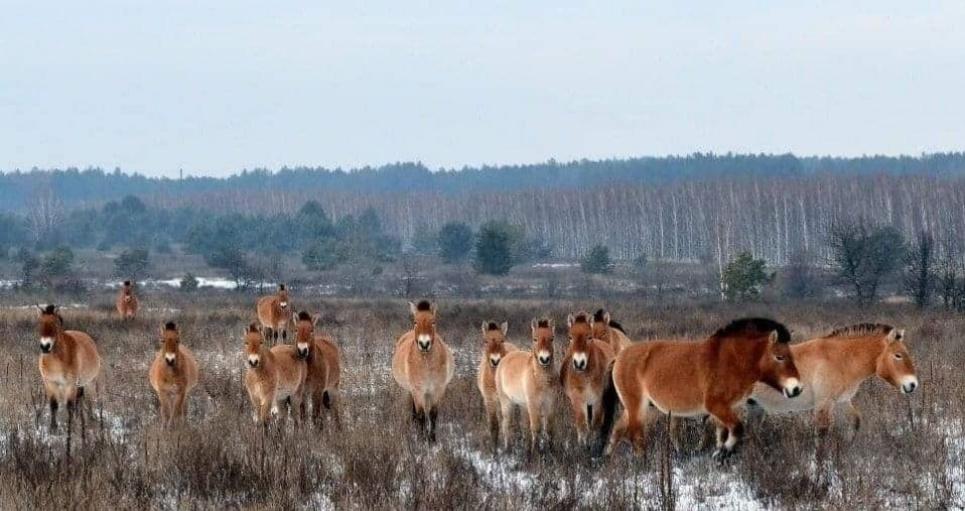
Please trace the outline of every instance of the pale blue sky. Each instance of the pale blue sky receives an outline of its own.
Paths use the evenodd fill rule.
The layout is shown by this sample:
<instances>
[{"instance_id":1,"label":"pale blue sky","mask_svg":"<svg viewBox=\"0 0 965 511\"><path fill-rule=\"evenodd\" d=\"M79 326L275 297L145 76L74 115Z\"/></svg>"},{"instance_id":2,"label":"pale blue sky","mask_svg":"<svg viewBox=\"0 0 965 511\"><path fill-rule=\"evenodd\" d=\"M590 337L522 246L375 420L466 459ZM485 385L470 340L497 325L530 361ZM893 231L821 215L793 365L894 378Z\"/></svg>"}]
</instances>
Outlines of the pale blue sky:
<instances>
[{"instance_id":1,"label":"pale blue sky","mask_svg":"<svg viewBox=\"0 0 965 511\"><path fill-rule=\"evenodd\" d=\"M292 165L354 166L420 159L432 168L618 156L679 154L697 151L859 155L865 153L894 154L963 149L965 122L965 2L852 1L804 2L692 2L690 7L649 5L639 2L502 1L498 2L271 2L238 0L41 2L0 0L0 168L116 166L152 175L175 175L179 167L192 174L225 175L244 168Z\"/></svg>"}]
</instances>

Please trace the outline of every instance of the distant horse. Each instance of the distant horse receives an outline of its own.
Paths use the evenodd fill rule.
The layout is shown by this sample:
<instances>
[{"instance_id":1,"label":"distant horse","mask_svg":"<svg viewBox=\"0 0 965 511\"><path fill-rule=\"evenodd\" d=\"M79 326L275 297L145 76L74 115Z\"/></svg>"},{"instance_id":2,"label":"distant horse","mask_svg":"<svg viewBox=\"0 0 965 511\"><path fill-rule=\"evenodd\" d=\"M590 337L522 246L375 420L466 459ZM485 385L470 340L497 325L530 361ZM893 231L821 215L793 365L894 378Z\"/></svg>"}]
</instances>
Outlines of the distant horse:
<instances>
[{"instance_id":1,"label":"distant horse","mask_svg":"<svg viewBox=\"0 0 965 511\"><path fill-rule=\"evenodd\" d=\"M271 341L272 344L277 344L280 330L283 343L287 343L287 325L291 316L289 312L289 296L287 288L284 284L279 284L278 289L275 295L267 296L260 298L257 304L257 314L262 327L265 331L265 339Z\"/></svg>"},{"instance_id":2,"label":"distant horse","mask_svg":"<svg viewBox=\"0 0 965 511\"><path fill-rule=\"evenodd\" d=\"M507 341L508 323L497 324L493 321L486 321L482 323L482 335L485 343L477 373L477 385L483 398L491 435L494 442L498 441L499 417L499 401L495 378L496 370L502 358L509 352L519 350L515 345Z\"/></svg>"},{"instance_id":3,"label":"distant horse","mask_svg":"<svg viewBox=\"0 0 965 511\"><path fill-rule=\"evenodd\" d=\"M199 376L197 363L192 351L182 344L179 332L175 323L169 322L161 327L161 337L162 345L153 362L149 371L150 384L156 393L160 404L160 417L163 424L170 425L175 421L181 421L186 417L187 409L187 398L190 391L197 385Z\"/></svg>"},{"instance_id":4,"label":"distant horse","mask_svg":"<svg viewBox=\"0 0 965 511\"><path fill-rule=\"evenodd\" d=\"M100 359L97 348L92 338L84 332L63 329L63 320L59 314L57 306L49 305L42 309L39 305L40 313L38 324L39 344L42 353L39 358L39 368L50 410L50 431L56 431L58 427L56 417L59 405L66 405L68 412L68 420L72 418L76 403L83 405L84 389L94 381L98 375L100 367Z\"/></svg>"},{"instance_id":5,"label":"distant horse","mask_svg":"<svg viewBox=\"0 0 965 511\"><path fill-rule=\"evenodd\" d=\"M586 446L591 428L596 431L602 428L604 417L604 395L612 380L611 376L612 364L615 357L614 349L606 342L592 337L595 325L594 319L584 312L579 312L575 315L571 314L567 318L569 345L560 370L560 379L564 392L569 399L576 423L579 443ZM614 407L616 403L606 403ZM607 442L604 436L602 443Z\"/></svg>"},{"instance_id":6,"label":"distant horse","mask_svg":"<svg viewBox=\"0 0 965 511\"><path fill-rule=\"evenodd\" d=\"M245 377L245 385L254 409L254 421L266 425L270 414L275 415L280 413L280 405L287 403L293 408L300 407L303 394L307 369L305 360L298 356L295 345L279 345L269 349L263 345L263 336L256 324L251 324L244 332L246 360L248 367ZM299 414L294 414L297 422Z\"/></svg>"},{"instance_id":7,"label":"distant horse","mask_svg":"<svg viewBox=\"0 0 965 511\"><path fill-rule=\"evenodd\" d=\"M452 353L436 329L437 310L435 305L423 299L417 304L410 302L410 310L414 319L414 326L397 340L392 366L394 379L411 397L412 418L419 424L421 431L426 431L426 423L428 419L428 439L435 442L438 407L449 384L453 380L455 366Z\"/></svg>"},{"instance_id":8,"label":"distant horse","mask_svg":"<svg viewBox=\"0 0 965 511\"><path fill-rule=\"evenodd\" d=\"M332 415L337 427L340 423L338 402L340 378L340 351L330 336L314 331L319 316L312 316L307 312L303 311L293 316L295 344L298 355L306 360L307 368L304 397L301 402L301 418L306 420L309 397L312 402L312 418L316 425L320 423L322 407L332 410Z\"/></svg>"},{"instance_id":9,"label":"distant horse","mask_svg":"<svg viewBox=\"0 0 965 511\"><path fill-rule=\"evenodd\" d=\"M796 397L803 391L789 345L790 334L785 326L773 320L761 318L746 318L733 321L705 340L697 342L675 341L655 341L633 344L618 355L613 368L613 379L624 411L614 430L607 450L611 453L625 435L638 450L642 450L647 427L656 416L655 411L685 417L709 414L717 420L717 447L713 458L721 460L733 453L742 434L743 426L734 409L752 392L755 383L761 382L780 390L789 398Z\"/></svg>"},{"instance_id":10,"label":"distant horse","mask_svg":"<svg viewBox=\"0 0 965 511\"><path fill-rule=\"evenodd\" d=\"M126 280L123 284L118 294L115 305L118 313L122 319L134 319L138 311L139 305L138 299L135 294L132 281Z\"/></svg>"},{"instance_id":11,"label":"distant horse","mask_svg":"<svg viewBox=\"0 0 965 511\"><path fill-rule=\"evenodd\" d=\"M861 414L851 401L864 381L876 375L906 394L913 392L919 385L911 356L905 343L905 331L889 325L865 323L837 329L822 337L791 346L791 352L804 386L803 394L795 400L783 399L779 393L764 385L756 385L753 394L748 400L748 408L752 413L762 410L768 413L777 413L814 410L814 425L818 434L823 435L830 429L834 405L843 405L854 434L860 428Z\"/></svg>"},{"instance_id":12,"label":"distant horse","mask_svg":"<svg viewBox=\"0 0 965 511\"><path fill-rule=\"evenodd\" d=\"M549 436L548 421L555 409L557 392L559 392L559 376L554 365L554 326L552 320L545 318L538 320L534 319L531 324L532 336L531 351L512 351L503 356L495 373L496 386L501 408L501 432L504 450L509 448L513 407L520 406L526 409L529 420L531 453L537 451L541 435Z\"/></svg>"},{"instance_id":13,"label":"distant horse","mask_svg":"<svg viewBox=\"0 0 965 511\"><path fill-rule=\"evenodd\" d=\"M622 325L611 319L609 312L599 308L593 316L593 338L609 343L616 355L617 354L632 343Z\"/></svg>"}]
</instances>

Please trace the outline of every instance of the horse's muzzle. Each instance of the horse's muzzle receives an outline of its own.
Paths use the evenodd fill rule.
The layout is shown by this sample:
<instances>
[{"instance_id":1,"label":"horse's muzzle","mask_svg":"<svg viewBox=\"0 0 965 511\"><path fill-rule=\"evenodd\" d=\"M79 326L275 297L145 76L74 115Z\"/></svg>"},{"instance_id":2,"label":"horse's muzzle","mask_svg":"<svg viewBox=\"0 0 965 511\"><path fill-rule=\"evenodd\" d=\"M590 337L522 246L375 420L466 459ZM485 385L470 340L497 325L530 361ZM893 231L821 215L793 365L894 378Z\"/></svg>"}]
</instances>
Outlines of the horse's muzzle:
<instances>
[{"instance_id":1,"label":"horse's muzzle","mask_svg":"<svg viewBox=\"0 0 965 511\"><path fill-rule=\"evenodd\" d=\"M259 364L259 361L257 360L248 360L248 363L251 368L257 368Z\"/></svg>"},{"instance_id":2,"label":"horse's muzzle","mask_svg":"<svg viewBox=\"0 0 965 511\"><path fill-rule=\"evenodd\" d=\"M418 341L417 343L420 350L424 352L430 351L429 350L431 346L431 341L424 342L422 341Z\"/></svg>"},{"instance_id":3,"label":"horse's muzzle","mask_svg":"<svg viewBox=\"0 0 965 511\"><path fill-rule=\"evenodd\" d=\"M299 358L307 358L309 352L309 348L307 347L301 348L303 347L297 347L296 350L297 354Z\"/></svg>"},{"instance_id":4,"label":"horse's muzzle","mask_svg":"<svg viewBox=\"0 0 965 511\"><path fill-rule=\"evenodd\" d=\"M42 353L47 354L51 353L53 345L51 344L41 344L40 347Z\"/></svg>"},{"instance_id":5,"label":"horse's muzzle","mask_svg":"<svg viewBox=\"0 0 965 511\"><path fill-rule=\"evenodd\" d=\"M495 368L498 367L500 360L499 358L490 358L490 363L491 367Z\"/></svg>"},{"instance_id":6,"label":"horse's muzzle","mask_svg":"<svg viewBox=\"0 0 965 511\"><path fill-rule=\"evenodd\" d=\"M783 392L787 398L793 398L797 397L802 393L802 389L800 385L793 385L792 387L784 387Z\"/></svg>"},{"instance_id":7,"label":"horse's muzzle","mask_svg":"<svg viewBox=\"0 0 965 511\"><path fill-rule=\"evenodd\" d=\"M551 359L548 357L538 356L540 357L537 357L539 363L543 366L548 366L550 363Z\"/></svg>"},{"instance_id":8,"label":"horse's muzzle","mask_svg":"<svg viewBox=\"0 0 965 511\"><path fill-rule=\"evenodd\" d=\"M915 391L919 385L917 378L912 378L905 382L901 384L901 392L905 394L909 394Z\"/></svg>"}]
</instances>

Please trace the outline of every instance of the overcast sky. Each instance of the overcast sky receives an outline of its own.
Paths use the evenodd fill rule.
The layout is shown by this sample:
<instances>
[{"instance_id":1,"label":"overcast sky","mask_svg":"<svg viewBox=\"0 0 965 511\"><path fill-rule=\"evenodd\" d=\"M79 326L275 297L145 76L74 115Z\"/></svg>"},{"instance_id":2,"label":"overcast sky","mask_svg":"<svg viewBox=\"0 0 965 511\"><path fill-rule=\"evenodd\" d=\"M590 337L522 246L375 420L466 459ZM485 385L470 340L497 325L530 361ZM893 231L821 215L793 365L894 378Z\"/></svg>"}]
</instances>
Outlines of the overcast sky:
<instances>
[{"instance_id":1,"label":"overcast sky","mask_svg":"<svg viewBox=\"0 0 965 511\"><path fill-rule=\"evenodd\" d=\"M852 1L804 2L693 1L690 7L644 5L640 2L569 1L435 2L373 0L305 3L233 0L40 2L0 0L0 169L99 166L173 177L181 167L189 174L226 175L244 168L302 165L344 167L419 159L432 168L622 156L680 154L698 151L857 155L962 150L965 132L965 2Z\"/></svg>"}]
</instances>

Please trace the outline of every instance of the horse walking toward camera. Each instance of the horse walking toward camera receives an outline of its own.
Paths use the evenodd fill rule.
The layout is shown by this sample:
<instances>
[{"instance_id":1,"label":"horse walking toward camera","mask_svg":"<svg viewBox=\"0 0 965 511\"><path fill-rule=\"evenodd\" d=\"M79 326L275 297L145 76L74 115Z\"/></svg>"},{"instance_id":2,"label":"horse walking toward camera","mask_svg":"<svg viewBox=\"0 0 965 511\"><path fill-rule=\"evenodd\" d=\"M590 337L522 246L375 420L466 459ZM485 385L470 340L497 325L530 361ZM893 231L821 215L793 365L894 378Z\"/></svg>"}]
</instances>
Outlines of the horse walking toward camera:
<instances>
[{"instance_id":1,"label":"horse walking toward camera","mask_svg":"<svg viewBox=\"0 0 965 511\"><path fill-rule=\"evenodd\" d=\"M115 303L116 309L122 319L135 319L139 306L139 302L134 290L132 281L128 280L123 282L123 284L119 292Z\"/></svg>"},{"instance_id":2,"label":"horse walking toward camera","mask_svg":"<svg viewBox=\"0 0 965 511\"><path fill-rule=\"evenodd\" d=\"M508 323L497 324L493 321L484 321L482 325L482 334L485 344L477 371L477 386L483 398L491 436L494 442L498 441L499 417L499 400L495 378L496 371L503 357L510 352L518 350L516 346L508 341L506 335L508 331Z\"/></svg>"},{"instance_id":3,"label":"horse walking toward camera","mask_svg":"<svg viewBox=\"0 0 965 511\"><path fill-rule=\"evenodd\" d=\"M90 336L80 331L64 330L62 318L54 305L47 305L44 309L39 306L40 312L38 324L39 344L41 352L39 359L39 369L50 410L50 431L58 430L57 411L59 406L66 405L68 412L68 420L72 418L76 405L82 405L86 387L92 384L99 374L100 359L96 345Z\"/></svg>"},{"instance_id":4,"label":"horse walking toward camera","mask_svg":"<svg viewBox=\"0 0 965 511\"><path fill-rule=\"evenodd\" d=\"M322 407L331 411L337 427L341 424L338 405L340 377L340 351L330 336L321 333L315 334L315 328L318 318L303 311L293 317L296 353L306 361L307 369L304 392L300 410L302 420L307 418L307 404L310 397L312 402L312 419L316 424L320 424Z\"/></svg>"},{"instance_id":5,"label":"horse walking toward camera","mask_svg":"<svg viewBox=\"0 0 965 511\"><path fill-rule=\"evenodd\" d=\"M634 344L617 355L613 370L613 380L623 407L623 413L612 434L607 451L611 453L625 435L638 450L642 450L647 427L656 416L655 411L682 417L710 415L717 420L717 447L713 458L722 460L733 453L742 434L743 426L734 409L752 392L755 383L760 382L779 390L788 398L798 397L802 390L797 369L789 346L790 334L785 326L773 320L761 318L746 318L733 321L702 342L656 341Z\"/></svg>"},{"instance_id":6,"label":"horse walking toward camera","mask_svg":"<svg viewBox=\"0 0 965 511\"><path fill-rule=\"evenodd\" d=\"M265 333L265 339L271 341L271 344L277 344L280 330L283 343L287 343L287 327L289 320L292 316L289 312L289 296L287 288L284 284L279 284L276 294L260 298L257 304L257 312L258 318Z\"/></svg>"},{"instance_id":7,"label":"horse walking toward camera","mask_svg":"<svg viewBox=\"0 0 965 511\"><path fill-rule=\"evenodd\" d=\"M421 431L426 431L426 422L428 422L428 439L435 442L438 407L454 374L455 365L451 351L437 331L436 324L437 310L435 305L423 299L418 304L410 303L410 310L414 319L414 327L397 340L393 361L393 375L396 381L411 397L412 417L419 425Z\"/></svg>"},{"instance_id":8,"label":"horse walking toward camera","mask_svg":"<svg viewBox=\"0 0 965 511\"><path fill-rule=\"evenodd\" d=\"M301 405L307 369L305 360L299 357L295 345L281 345L268 348L263 345L264 339L256 324L252 324L244 331L245 345L244 351L248 367L245 377L245 385L254 410L253 418L257 423L266 424L270 415L277 415L281 412L280 407L286 404L295 409ZM297 422L299 415L294 413Z\"/></svg>"},{"instance_id":9,"label":"horse walking toward camera","mask_svg":"<svg viewBox=\"0 0 965 511\"><path fill-rule=\"evenodd\" d=\"M593 317L593 338L603 341L609 344L617 355L624 349L632 344L632 342L621 324L611 319L609 312L601 308L596 311Z\"/></svg>"},{"instance_id":10,"label":"horse walking toward camera","mask_svg":"<svg viewBox=\"0 0 965 511\"><path fill-rule=\"evenodd\" d=\"M559 392L559 376L554 365L554 326L552 320L545 318L537 320L531 322L532 337L531 351L512 351L503 356L495 373L496 386L501 408L501 431L504 449L508 449L514 408L518 406L525 408L529 419L530 437L530 451L535 452L539 446L540 436L549 436L548 421L555 409L557 392Z\"/></svg>"},{"instance_id":11,"label":"horse walking toward camera","mask_svg":"<svg viewBox=\"0 0 965 511\"><path fill-rule=\"evenodd\" d=\"M571 314L567 318L569 345L561 367L560 379L564 392L569 399L576 423L579 443L586 446L591 429L599 431L602 427L606 408L615 406L616 402L605 402L604 396L612 380L610 373L615 355L614 350L609 343L593 337L595 322L586 312L579 312L575 315ZM605 436L601 443L607 442Z\"/></svg>"},{"instance_id":12,"label":"horse walking toward camera","mask_svg":"<svg viewBox=\"0 0 965 511\"><path fill-rule=\"evenodd\" d=\"M853 436L860 428L861 414L851 401L864 381L876 375L906 394L913 392L919 385L911 356L905 343L905 332L890 325L864 323L837 329L820 338L791 346L791 352L804 387L801 397L791 400L783 399L779 393L763 385L757 385L748 401L748 410L753 415L761 411L771 414L814 410L814 427L819 435L825 435L831 426L835 405L844 406Z\"/></svg>"},{"instance_id":13,"label":"horse walking toward camera","mask_svg":"<svg viewBox=\"0 0 965 511\"><path fill-rule=\"evenodd\" d=\"M161 347L154 360L149 371L149 377L150 383L157 395L160 407L160 416L162 423L167 426L172 424L176 421L183 421L186 416L188 394L196 387L199 377L197 362L191 350L182 344L179 331L175 323L169 322L161 327Z\"/></svg>"}]
</instances>

